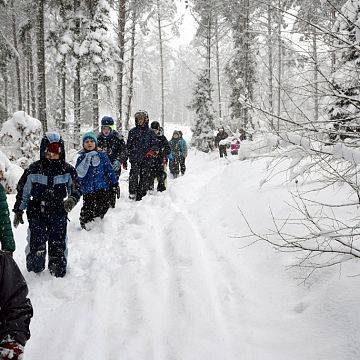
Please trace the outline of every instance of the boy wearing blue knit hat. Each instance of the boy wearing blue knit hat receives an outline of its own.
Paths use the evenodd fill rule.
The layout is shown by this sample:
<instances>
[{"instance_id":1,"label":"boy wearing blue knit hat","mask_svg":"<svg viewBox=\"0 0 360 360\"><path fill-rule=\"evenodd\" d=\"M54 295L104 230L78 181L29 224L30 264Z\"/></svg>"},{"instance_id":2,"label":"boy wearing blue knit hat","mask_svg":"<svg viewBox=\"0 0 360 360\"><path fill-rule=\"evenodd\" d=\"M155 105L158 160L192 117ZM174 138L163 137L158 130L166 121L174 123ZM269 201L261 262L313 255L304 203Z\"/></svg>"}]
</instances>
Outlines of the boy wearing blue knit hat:
<instances>
[{"instance_id":1,"label":"boy wearing blue knit hat","mask_svg":"<svg viewBox=\"0 0 360 360\"><path fill-rule=\"evenodd\" d=\"M98 151L97 146L97 136L92 132L86 132L83 137L83 148L77 161L76 166L80 186L80 190L83 195L83 204L80 215L80 223L82 228L86 229L86 225L98 217L103 218L109 208L112 195L114 192L119 198L120 190L117 178L114 171L107 154L103 152Z\"/></svg>"}]
</instances>

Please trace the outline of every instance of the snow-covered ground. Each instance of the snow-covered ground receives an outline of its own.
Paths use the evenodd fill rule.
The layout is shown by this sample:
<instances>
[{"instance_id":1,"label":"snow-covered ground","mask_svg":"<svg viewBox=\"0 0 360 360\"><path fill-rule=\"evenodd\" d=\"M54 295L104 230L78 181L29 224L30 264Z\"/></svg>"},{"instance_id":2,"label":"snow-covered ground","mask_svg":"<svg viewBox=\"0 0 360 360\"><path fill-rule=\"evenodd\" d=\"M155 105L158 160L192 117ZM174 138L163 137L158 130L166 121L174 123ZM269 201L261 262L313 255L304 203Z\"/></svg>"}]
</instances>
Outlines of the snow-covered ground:
<instances>
[{"instance_id":1,"label":"snow-covered ground","mask_svg":"<svg viewBox=\"0 0 360 360\"><path fill-rule=\"evenodd\" d=\"M206 155L192 151L187 162L188 170L185 176L168 182L169 191L148 196L138 203L128 201L127 172L121 176L122 196L115 209L111 209L103 221L97 221L91 231L81 231L78 221L80 205L70 214L69 233L69 264L67 276L63 279L52 278L47 270L39 275L25 272L24 249L26 241L26 226L19 227L15 232L18 247L15 257L24 273L30 289L30 296L34 306L34 317L31 324L32 336L27 345L25 360L105 360L140 360L144 359L165 360L316 360L340 360L360 359L360 336L359 277L348 277L357 271L355 265L344 267L341 273L336 269L330 269L314 275L307 285L299 284L296 271L284 270L292 261L288 254L277 253L267 244L259 243L253 246L242 248L250 240L236 237L249 233L238 209L242 209L250 222L260 232L271 226L269 206L280 216L285 216L288 208L283 202L289 200L288 190L293 185L283 185L281 176L259 189L259 180L264 177L265 161L246 161L218 159L216 154Z\"/></svg>"}]
</instances>

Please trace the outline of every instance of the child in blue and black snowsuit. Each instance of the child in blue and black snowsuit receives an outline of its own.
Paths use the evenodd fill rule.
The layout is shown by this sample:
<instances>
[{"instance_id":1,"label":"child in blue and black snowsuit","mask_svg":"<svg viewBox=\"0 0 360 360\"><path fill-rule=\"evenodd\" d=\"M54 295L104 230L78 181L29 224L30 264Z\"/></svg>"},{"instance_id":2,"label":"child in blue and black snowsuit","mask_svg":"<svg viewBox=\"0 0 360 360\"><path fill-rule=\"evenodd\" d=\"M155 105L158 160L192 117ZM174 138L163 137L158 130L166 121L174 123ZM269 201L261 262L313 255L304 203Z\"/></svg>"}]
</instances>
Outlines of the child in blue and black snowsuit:
<instances>
[{"instance_id":1,"label":"child in blue and black snowsuit","mask_svg":"<svg viewBox=\"0 0 360 360\"><path fill-rule=\"evenodd\" d=\"M174 178L178 177L180 170L182 160L186 158L187 152L186 146L185 144L185 148L183 142L181 140L179 132L175 130L173 133L172 139L169 141L170 149L171 147L171 152L169 156L169 166L170 172ZM185 168L181 168L183 175L185 171Z\"/></svg>"},{"instance_id":2,"label":"child in blue and black snowsuit","mask_svg":"<svg viewBox=\"0 0 360 360\"><path fill-rule=\"evenodd\" d=\"M76 204L80 197L76 171L71 165L65 162L65 152L64 143L59 134L48 132L42 139L40 149L40 160L33 163L24 172L18 183L16 201L13 210L15 214L14 225L16 227L23 222L23 211L27 208L27 218L29 223L28 240L28 245L26 249L26 263L28 271L41 272L45 269L46 247L48 242L48 267L51 274L57 277L62 277L66 274L67 258L67 214Z\"/></svg>"},{"instance_id":3,"label":"child in blue and black snowsuit","mask_svg":"<svg viewBox=\"0 0 360 360\"><path fill-rule=\"evenodd\" d=\"M158 153L158 147L156 135L149 127L149 118L146 111L140 111L135 114L135 127L129 131L127 143L127 148L131 165L129 180L129 198L139 201L145 196L150 187L151 175L150 169L151 167L151 159L156 157Z\"/></svg>"},{"instance_id":4,"label":"child in blue and black snowsuit","mask_svg":"<svg viewBox=\"0 0 360 360\"><path fill-rule=\"evenodd\" d=\"M117 177L119 179L121 172L121 166L125 169L127 169L127 151L125 142L122 135L121 135L116 131L112 129L114 122L113 118L109 116L104 116L101 121L101 133L97 136L98 144L98 148L106 152L109 158L114 170ZM110 202L111 207L115 208L116 198L115 192L114 192Z\"/></svg>"},{"instance_id":5,"label":"child in blue and black snowsuit","mask_svg":"<svg viewBox=\"0 0 360 360\"><path fill-rule=\"evenodd\" d=\"M167 159L171 151L168 141L162 131L160 125L158 121L153 121L150 126L156 135L158 143L158 152L156 157L151 160L151 171L150 190L154 190L154 181L156 178L158 183L157 187L157 191L161 192L166 190L166 186L165 183L167 175L164 168L167 162Z\"/></svg>"},{"instance_id":6,"label":"child in blue and black snowsuit","mask_svg":"<svg viewBox=\"0 0 360 360\"><path fill-rule=\"evenodd\" d=\"M83 196L83 204L80 215L80 223L82 228L86 229L86 224L98 217L103 218L110 206L112 194L114 192L119 199L120 195L120 190L117 177L110 162L108 155L104 152L98 151L97 146L97 136L92 132L84 133L83 140L83 148L77 161L76 168L78 175L81 192Z\"/></svg>"}]
</instances>

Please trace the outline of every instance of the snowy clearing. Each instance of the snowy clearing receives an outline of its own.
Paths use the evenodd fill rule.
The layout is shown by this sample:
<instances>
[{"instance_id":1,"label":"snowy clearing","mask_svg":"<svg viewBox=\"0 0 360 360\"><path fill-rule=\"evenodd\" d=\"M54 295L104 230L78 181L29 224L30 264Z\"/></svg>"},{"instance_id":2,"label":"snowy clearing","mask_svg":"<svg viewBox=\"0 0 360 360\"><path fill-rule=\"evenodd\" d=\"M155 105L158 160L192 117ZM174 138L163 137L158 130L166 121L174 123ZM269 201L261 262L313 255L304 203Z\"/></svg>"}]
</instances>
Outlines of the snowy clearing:
<instances>
[{"instance_id":1,"label":"snowy clearing","mask_svg":"<svg viewBox=\"0 0 360 360\"><path fill-rule=\"evenodd\" d=\"M26 242L26 225L14 230L18 248L15 257L27 279L34 308L34 317L31 324L32 336L26 347L25 360L131 359L182 360L238 359L273 360L358 359L360 355L360 310L358 304L360 277L347 277L359 271L354 264L344 266L341 273L335 268L314 275L307 285L300 285L295 270L285 271L291 260L290 255L276 253L269 245L261 243L241 249L249 240L234 237L249 233L237 207L242 209L249 220L260 232L271 226L269 205L279 214L288 211L283 201L289 200L288 186L282 184L280 178L259 189L259 181L264 175L265 161L239 161L235 159L217 159L217 154L208 155L190 152L187 175L175 180L168 180L168 191L148 196L138 203L128 201L126 173L121 176L121 199L102 221L97 222L90 231L81 231L78 220L80 205L70 214L69 235L69 266L67 276L62 279L52 278L47 270L39 275L25 272L24 249ZM15 197L9 196L11 206Z\"/></svg>"}]
</instances>

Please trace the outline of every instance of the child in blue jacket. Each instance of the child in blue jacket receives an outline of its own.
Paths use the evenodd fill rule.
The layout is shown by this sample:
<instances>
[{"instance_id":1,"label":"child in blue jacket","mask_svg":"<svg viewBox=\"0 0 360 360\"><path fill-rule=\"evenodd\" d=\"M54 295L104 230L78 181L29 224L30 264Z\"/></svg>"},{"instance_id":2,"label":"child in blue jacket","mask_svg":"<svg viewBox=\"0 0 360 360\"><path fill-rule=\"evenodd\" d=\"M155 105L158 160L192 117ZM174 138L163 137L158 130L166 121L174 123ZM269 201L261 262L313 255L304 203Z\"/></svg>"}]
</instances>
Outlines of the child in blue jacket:
<instances>
[{"instance_id":1,"label":"child in blue jacket","mask_svg":"<svg viewBox=\"0 0 360 360\"><path fill-rule=\"evenodd\" d=\"M97 150L97 136L92 132L84 133L83 140L83 148L77 161L76 166L81 192L83 196L83 204L80 215L80 223L82 228L86 229L86 224L98 217L103 218L110 206L110 202L112 193L116 193L118 199L120 196L120 190L117 178L107 154Z\"/></svg>"}]
</instances>

